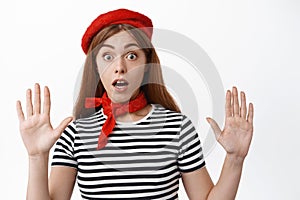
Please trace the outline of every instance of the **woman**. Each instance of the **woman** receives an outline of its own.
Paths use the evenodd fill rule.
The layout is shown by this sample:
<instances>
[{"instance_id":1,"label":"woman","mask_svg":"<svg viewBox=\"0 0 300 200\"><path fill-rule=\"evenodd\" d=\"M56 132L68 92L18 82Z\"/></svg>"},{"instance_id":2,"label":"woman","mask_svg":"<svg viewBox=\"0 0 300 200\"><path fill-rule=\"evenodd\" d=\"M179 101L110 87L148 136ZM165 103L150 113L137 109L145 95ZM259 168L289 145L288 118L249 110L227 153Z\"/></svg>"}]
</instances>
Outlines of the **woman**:
<instances>
[{"instance_id":1,"label":"woman","mask_svg":"<svg viewBox=\"0 0 300 200\"><path fill-rule=\"evenodd\" d=\"M82 39L82 50L87 54L79 96L74 109L75 120L71 117L64 119L56 129L52 128L49 117L50 109L50 96L49 89L45 86L43 109L41 113L40 86L36 84L33 104L31 90L27 91L26 120L22 110L21 103L17 101L17 110L20 123L20 131L29 156L29 177L27 199L70 199L76 179L83 199L177 199L178 181L182 178L186 192L190 199L234 199L237 191L242 170L243 163L248 151L253 132L253 105L246 106L245 92L241 92L241 103L239 103L237 88L233 87L232 91L228 90L226 94L226 113L225 126L222 131L213 119L207 118L215 133L219 143L223 146L227 153L218 182L214 185L206 169L199 138L190 120L181 113L175 102L164 86L159 60L151 43L152 29L152 21L146 16L136 12L124 9L118 9L101 15L94 20L88 28ZM56 141L50 176L48 180L48 169L49 151Z\"/></svg>"}]
</instances>

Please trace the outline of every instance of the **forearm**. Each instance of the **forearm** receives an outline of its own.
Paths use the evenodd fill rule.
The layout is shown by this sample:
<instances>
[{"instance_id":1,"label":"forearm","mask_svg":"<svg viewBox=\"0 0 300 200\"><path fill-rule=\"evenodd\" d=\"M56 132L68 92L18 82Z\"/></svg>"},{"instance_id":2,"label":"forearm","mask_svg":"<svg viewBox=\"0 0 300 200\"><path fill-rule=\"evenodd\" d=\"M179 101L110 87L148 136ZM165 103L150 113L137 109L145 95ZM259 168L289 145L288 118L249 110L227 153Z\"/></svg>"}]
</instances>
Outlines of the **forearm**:
<instances>
[{"instance_id":1,"label":"forearm","mask_svg":"<svg viewBox=\"0 0 300 200\"><path fill-rule=\"evenodd\" d=\"M238 188L241 176L244 159L238 158L240 159L227 155L226 156L221 173L220 177L217 183L210 192L208 198L208 200L215 200L220 199L227 200L231 200L235 199L235 198Z\"/></svg>"},{"instance_id":2,"label":"forearm","mask_svg":"<svg viewBox=\"0 0 300 200\"><path fill-rule=\"evenodd\" d=\"M34 199L41 200L48 200L50 199L48 185L48 164L49 154L44 154L46 155L33 156L29 156L29 174L27 192L27 200L36 200Z\"/></svg>"}]
</instances>

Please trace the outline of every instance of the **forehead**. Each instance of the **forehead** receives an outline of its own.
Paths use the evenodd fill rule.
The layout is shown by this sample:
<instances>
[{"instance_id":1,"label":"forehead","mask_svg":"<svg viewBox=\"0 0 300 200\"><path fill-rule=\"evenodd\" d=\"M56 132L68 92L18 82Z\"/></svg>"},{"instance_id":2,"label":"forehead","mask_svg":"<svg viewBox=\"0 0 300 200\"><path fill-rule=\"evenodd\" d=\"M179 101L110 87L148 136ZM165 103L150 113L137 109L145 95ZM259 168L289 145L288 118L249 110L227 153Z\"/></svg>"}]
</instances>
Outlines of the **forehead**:
<instances>
[{"instance_id":1,"label":"forehead","mask_svg":"<svg viewBox=\"0 0 300 200\"><path fill-rule=\"evenodd\" d=\"M111 45L116 46L123 46L129 43L132 43L137 44L137 41L126 31L122 31L120 32L116 34L115 34L104 41L103 44Z\"/></svg>"}]
</instances>

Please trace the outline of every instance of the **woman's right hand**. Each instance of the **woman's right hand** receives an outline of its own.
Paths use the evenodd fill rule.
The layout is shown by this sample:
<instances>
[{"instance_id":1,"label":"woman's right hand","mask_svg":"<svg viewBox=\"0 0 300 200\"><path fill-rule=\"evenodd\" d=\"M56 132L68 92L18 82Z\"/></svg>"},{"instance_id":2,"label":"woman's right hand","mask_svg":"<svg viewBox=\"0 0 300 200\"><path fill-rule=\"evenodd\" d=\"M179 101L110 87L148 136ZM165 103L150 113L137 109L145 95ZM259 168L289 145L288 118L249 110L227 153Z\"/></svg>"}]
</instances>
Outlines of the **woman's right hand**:
<instances>
[{"instance_id":1,"label":"woman's right hand","mask_svg":"<svg viewBox=\"0 0 300 200\"><path fill-rule=\"evenodd\" d=\"M44 154L49 154L49 152L52 147L66 127L72 120L74 118L70 117L63 120L57 128L53 129L50 120L50 108L51 104L50 97L50 93L48 87L44 87L44 96L43 109L41 113L41 109L40 86L36 82L34 90L34 102L32 102L32 93L31 89L28 89L26 95L26 111L27 115L25 119L20 100L19 102L18 100L16 105L19 121L19 127L21 135L29 156L36 156Z\"/></svg>"}]
</instances>

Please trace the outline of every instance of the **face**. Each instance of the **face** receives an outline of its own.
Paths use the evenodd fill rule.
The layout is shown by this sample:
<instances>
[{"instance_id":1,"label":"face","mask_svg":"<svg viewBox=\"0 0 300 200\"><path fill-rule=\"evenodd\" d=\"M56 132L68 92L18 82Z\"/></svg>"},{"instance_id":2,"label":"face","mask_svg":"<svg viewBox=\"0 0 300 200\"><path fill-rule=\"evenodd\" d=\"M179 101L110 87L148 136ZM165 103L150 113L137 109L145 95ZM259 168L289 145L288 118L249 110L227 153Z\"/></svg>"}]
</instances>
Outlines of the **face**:
<instances>
[{"instance_id":1,"label":"face","mask_svg":"<svg viewBox=\"0 0 300 200\"><path fill-rule=\"evenodd\" d=\"M125 102L136 97L138 95L145 71L146 57L143 51L135 40L130 34L125 31L121 31L104 41L96 57L96 59L99 75L108 96L112 101L112 102L119 103Z\"/></svg>"}]
</instances>

